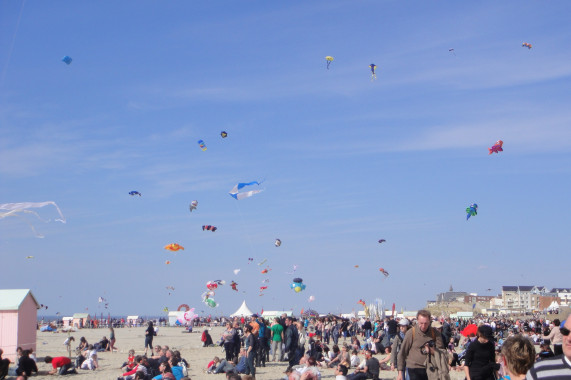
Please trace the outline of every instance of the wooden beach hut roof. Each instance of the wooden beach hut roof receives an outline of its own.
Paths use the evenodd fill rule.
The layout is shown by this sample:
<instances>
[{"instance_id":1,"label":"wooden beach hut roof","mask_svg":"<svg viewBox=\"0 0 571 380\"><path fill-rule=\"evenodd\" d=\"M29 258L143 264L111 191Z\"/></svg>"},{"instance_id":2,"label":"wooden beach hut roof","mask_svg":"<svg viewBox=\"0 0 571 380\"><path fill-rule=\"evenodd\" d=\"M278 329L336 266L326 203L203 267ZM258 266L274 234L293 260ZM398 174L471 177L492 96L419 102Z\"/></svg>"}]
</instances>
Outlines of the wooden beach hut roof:
<instances>
[{"instance_id":1,"label":"wooden beach hut roof","mask_svg":"<svg viewBox=\"0 0 571 380\"><path fill-rule=\"evenodd\" d=\"M0 289L0 310L18 310L23 302L26 298L29 293L36 305L36 308L39 309L40 305L35 298L29 289Z\"/></svg>"}]
</instances>

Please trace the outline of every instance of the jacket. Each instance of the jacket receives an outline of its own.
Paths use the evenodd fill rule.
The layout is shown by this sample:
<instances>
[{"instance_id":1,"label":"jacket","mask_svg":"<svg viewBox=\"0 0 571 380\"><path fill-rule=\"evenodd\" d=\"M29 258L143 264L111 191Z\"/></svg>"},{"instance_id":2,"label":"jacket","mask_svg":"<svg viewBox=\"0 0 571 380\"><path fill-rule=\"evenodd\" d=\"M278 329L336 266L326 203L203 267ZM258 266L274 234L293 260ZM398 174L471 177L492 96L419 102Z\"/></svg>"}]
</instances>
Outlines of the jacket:
<instances>
[{"instance_id":1,"label":"jacket","mask_svg":"<svg viewBox=\"0 0 571 380\"><path fill-rule=\"evenodd\" d=\"M427 375L429 380L450 380L449 369L448 354L445 349L434 348L434 355L428 355L425 362L427 371Z\"/></svg>"},{"instance_id":2,"label":"jacket","mask_svg":"<svg viewBox=\"0 0 571 380\"><path fill-rule=\"evenodd\" d=\"M298 347L298 332L297 327L293 324L291 324L287 329L285 335L285 350L288 351L296 350Z\"/></svg>"},{"instance_id":3,"label":"jacket","mask_svg":"<svg viewBox=\"0 0 571 380\"><path fill-rule=\"evenodd\" d=\"M429 327L426 333L422 332L418 326L415 326L407 332L403 341L397 357L397 367L399 371L404 371L406 364L406 368L426 368L425 365L426 355L422 354L421 347L429 341L434 340L437 348L444 349L444 346L440 334L436 329Z\"/></svg>"}]
</instances>

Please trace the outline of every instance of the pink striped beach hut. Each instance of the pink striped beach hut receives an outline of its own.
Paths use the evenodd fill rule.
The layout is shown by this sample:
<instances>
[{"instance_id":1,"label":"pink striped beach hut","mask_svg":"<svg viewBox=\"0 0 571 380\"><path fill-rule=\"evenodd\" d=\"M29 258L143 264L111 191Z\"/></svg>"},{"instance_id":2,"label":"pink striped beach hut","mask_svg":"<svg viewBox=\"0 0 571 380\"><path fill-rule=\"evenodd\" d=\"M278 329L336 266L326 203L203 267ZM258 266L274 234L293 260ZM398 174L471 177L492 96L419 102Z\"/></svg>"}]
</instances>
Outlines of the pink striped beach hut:
<instances>
[{"instance_id":1,"label":"pink striped beach hut","mask_svg":"<svg viewBox=\"0 0 571 380\"><path fill-rule=\"evenodd\" d=\"M17 357L16 351L19 346L25 349L32 349L36 352L37 320L37 310L41 307L29 289L0 289L0 347L4 352L3 357L8 358L14 363Z\"/></svg>"}]
</instances>

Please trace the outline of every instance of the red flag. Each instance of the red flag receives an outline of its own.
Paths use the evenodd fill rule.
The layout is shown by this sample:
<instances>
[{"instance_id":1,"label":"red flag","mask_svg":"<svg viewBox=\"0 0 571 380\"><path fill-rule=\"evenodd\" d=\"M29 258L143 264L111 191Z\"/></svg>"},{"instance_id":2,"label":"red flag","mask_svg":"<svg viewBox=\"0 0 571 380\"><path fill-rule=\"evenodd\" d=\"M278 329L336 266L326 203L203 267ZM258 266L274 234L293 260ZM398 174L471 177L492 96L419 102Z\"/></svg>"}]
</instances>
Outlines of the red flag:
<instances>
[{"instance_id":1,"label":"red flag","mask_svg":"<svg viewBox=\"0 0 571 380\"><path fill-rule=\"evenodd\" d=\"M392 308L392 315L394 318L395 307L395 303L393 303Z\"/></svg>"},{"instance_id":2,"label":"red flag","mask_svg":"<svg viewBox=\"0 0 571 380\"><path fill-rule=\"evenodd\" d=\"M263 307L262 307L260 315L263 315L264 312Z\"/></svg>"},{"instance_id":3,"label":"red flag","mask_svg":"<svg viewBox=\"0 0 571 380\"><path fill-rule=\"evenodd\" d=\"M300 314L303 315L304 311L304 307L303 309L302 307L301 312Z\"/></svg>"}]
</instances>

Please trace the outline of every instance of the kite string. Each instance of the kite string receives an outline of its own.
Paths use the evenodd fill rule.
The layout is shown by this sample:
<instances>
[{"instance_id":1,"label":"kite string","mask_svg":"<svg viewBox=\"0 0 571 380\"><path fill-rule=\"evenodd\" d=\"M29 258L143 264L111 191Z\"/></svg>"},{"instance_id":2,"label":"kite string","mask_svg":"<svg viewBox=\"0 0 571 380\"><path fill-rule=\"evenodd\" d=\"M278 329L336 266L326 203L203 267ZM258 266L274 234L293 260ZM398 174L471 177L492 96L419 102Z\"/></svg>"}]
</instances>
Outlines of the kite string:
<instances>
[{"instance_id":1,"label":"kite string","mask_svg":"<svg viewBox=\"0 0 571 380\"><path fill-rule=\"evenodd\" d=\"M0 88L3 87L4 82L6 75L9 63L10 63L11 57L15 43L16 37L19 27L23 12L26 1L27 0L23 0L21 6L20 11L16 24L9 50L8 51L6 62L4 65L0 79Z\"/></svg>"}]
</instances>

